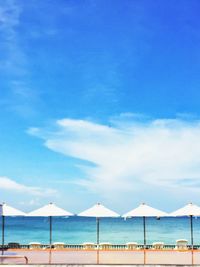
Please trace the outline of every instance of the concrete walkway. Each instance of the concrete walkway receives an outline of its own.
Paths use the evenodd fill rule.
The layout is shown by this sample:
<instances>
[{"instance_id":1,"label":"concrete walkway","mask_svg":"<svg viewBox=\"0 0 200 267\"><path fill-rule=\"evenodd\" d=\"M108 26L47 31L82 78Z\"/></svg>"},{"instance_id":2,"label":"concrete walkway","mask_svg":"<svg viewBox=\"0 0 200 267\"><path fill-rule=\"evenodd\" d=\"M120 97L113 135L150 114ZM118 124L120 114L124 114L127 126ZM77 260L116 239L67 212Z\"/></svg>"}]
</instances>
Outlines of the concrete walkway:
<instances>
[{"instance_id":1,"label":"concrete walkway","mask_svg":"<svg viewBox=\"0 0 200 267\"><path fill-rule=\"evenodd\" d=\"M61 250L59 251L53 250L51 254L48 250L25 250L21 249L19 250L12 250L15 254L27 256L29 264L49 264L47 263L56 264L67 264L71 265L80 264L86 266L88 263L91 267L91 264L96 264L97 260L97 251L73 251ZM158 251L148 250L146 253L146 266L149 264L154 264L158 266L162 264L174 266L177 265L192 265L192 255L191 251ZM99 258L99 264L118 264L137 265L139 264L140 266L144 264L144 253L141 249L141 251L100 251ZM0 263L5 264L13 263L20 264L24 263L22 259L11 259L1 259ZM200 251L194 251L193 256L193 263L200 266Z\"/></svg>"}]
</instances>

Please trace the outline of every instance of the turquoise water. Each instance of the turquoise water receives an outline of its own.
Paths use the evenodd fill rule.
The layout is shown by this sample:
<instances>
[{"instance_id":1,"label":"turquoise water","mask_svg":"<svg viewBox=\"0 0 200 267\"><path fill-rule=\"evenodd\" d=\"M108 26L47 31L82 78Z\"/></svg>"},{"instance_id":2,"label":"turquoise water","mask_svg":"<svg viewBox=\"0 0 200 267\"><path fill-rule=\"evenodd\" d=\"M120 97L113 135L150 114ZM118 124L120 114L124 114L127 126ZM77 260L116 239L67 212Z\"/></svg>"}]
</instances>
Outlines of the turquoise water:
<instances>
[{"instance_id":1,"label":"turquoise water","mask_svg":"<svg viewBox=\"0 0 200 267\"><path fill-rule=\"evenodd\" d=\"M19 217L7 217L5 220L5 243L12 242L18 242L22 244L26 244L33 241L37 241L47 245L49 241L49 218ZM96 242L96 220L93 218L85 218L75 217L63 218L53 217L53 242L64 242L67 244L80 244L84 242ZM133 241L143 244L143 223L142 218L127 219L127 220L120 218L114 219L112 218L100 219L100 242L110 242L114 244L124 244L127 242ZM147 243L151 244L156 241L162 241L168 244L175 244L176 239L187 239L190 243L190 223L189 218L185 217L186 218L162 218L158 220L154 218L147 218L146 222L147 238ZM196 219L194 217L194 243L198 245L200 242L200 218Z\"/></svg>"}]
</instances>

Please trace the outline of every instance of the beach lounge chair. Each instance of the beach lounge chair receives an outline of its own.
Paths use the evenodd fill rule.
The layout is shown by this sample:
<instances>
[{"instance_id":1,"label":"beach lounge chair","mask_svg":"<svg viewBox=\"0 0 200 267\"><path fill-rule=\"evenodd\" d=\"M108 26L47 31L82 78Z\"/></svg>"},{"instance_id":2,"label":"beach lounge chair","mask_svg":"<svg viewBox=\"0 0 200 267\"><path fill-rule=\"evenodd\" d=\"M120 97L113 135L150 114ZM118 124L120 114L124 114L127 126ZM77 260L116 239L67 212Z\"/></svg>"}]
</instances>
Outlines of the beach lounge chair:
<instances>
[{"instance_id":1,"label":"beach lounge chair","mask_svg":"<svg viewBox=\"0 0 200 267\"><path fill-rule=\"evenodd\" d=\"M152 248L156 250L159 250L164 248L164 242L155 242L152 244Z\"/></svg>"},{"instance_id":2,"label":"beach lounge chair","mask_svg":"<svg viewBox=\"0 0 200 267\"><path fill-rule=\"evenodd\" d=\"M96 247L94 243L90 242L87 242L83 243L83 249L87 250L88 249L95 249L95 247Z\"/></svg>"},{"instance_id":3,"label":"beach lounge chair","mask_svg":"<svg viewBox=\"0 0 200 267\"><path fill-rule=\"evenodd\" d=\"M65 243L63 242L54 242L53 245L54 249L64 249L64 247Z\"/></svg>"},{"instance_id":4,"label":"beach lounge chair","mask_svg":"<svg viewBox=\"0 0 200 267\"><path fill-rule=\"evenodd\" d=\"M108 242L103 242L99 244L99 248L102 250L110 250L112 248L112 244Z\"/></svg>"},{"instance_id":5,"label":"beach lounge chair","mask_svg":"<svg viewBox=\"0 0 200 267\"><path fill-rule=\"evenodd\" d=\"M136 242L130 242L126 243L126 249L129 250L133 250L138 249L138 243Z\"/></svg>"},{"instance_id":6,"label":"beach lounge chair","mask_svg":"<svg viewBox=\"0 0 200 267\"><path fill-rule=\"evenodd\" d=\"M30 242L29 245L29 249L40 249L41 247L41 243L39 242Z\"/></svg>"},{"instance_id":7,"label":"beach lounge chair","mask_svg":"<svg viewBox=\"0 0 200 267\"><path fill-rule=\"evenodd\" d=\"M176 245L175 249L178 250L187 250L188 249L187 244L188 244L188 240L184 239L178 239L180 240L176 240Z\"/></svg>"}]
</instances>

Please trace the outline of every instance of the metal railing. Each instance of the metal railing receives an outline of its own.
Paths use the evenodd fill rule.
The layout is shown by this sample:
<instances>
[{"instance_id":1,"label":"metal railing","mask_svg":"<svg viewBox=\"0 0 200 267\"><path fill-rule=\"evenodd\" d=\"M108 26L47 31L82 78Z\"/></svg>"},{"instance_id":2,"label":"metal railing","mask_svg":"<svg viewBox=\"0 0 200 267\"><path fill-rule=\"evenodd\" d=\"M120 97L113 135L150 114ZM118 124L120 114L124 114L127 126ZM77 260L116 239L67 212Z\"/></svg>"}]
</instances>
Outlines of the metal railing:
<instances>
[{"instance_id":1,"label":"metal railing","mask_svg":"<svg viewBox=\"0 0 200 267\"><path fill-rule=\"evenodd\" d=\"M20 258L24 259L26 264L28 264L28 258L26 256L22 255L8 255L4 254L6 255L0 255L0 259L20 259Z\"/></svg>"},{"instance_id":2,"label":"metal railing","mask_svg":"<svg viewBox=\"0 0 200 267\"><path fill-rule=\"evenodd\" d=\"M79 250L84 250L85 248L86 247L82 244L65 244L63 245L64 249ZM30 245L26 244L18 244L15 248L15 246L4 245L3 248L4 250L11 249L29 249L30 247ZM110 250L125 250L128 248L127 245L123 244L110 244L109 249ZM163 246L164 251L165 250L170 249L175 249L176 245L167 244ZM48 249L50 248L49 244L41 244L40 247L42 249ZM137 249L144 249L144 246L140 244L138 244L137 247ZM153 249L153 245L146 245L146 249ZM200 249L200 245L194 245L193 249ZM91 250L94 249L94 250L97 249L97 245L95 243L94 246ZM189 244L187 247L188 249L192 249L192 248ZM0 245L0 250L2 250L2 245ZM53 248L54 248L53 244L52 247Z\"/></svg>"}]
</instances>

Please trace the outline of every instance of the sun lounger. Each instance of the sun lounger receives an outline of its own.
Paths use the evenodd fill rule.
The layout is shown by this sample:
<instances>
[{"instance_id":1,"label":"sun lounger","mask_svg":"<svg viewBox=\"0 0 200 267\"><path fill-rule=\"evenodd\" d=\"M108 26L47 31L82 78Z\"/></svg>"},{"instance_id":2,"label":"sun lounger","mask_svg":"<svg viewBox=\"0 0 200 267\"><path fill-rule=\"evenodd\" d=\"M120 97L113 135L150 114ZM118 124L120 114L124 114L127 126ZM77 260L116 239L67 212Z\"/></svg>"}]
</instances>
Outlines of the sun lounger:
<instances>
[{"instance_id":1,"label":"sun lounger","mask_svg":"<svg viewBox=\"0 0 200 267\"><path fill-rule=\"evenodd\" d=\"M108 242L102 242L104 243L100 243L99 248L102 250L110 250L112 248L112 244Z\"/></svg>"},{"instance_id":2,"label":"sun lounger","mask_svg":"<svg viewBox=\"0 0 200 267\"><path fill-rule=\"evenodd\" d=\"M83 243L83 249L87 250L88 249L95 249L95 247L96 247L94 243L90 242L87 242Z\"/></svg>"},{"instance_id":3,"label":"sun lounger","mask_svg":"<svg viewBox=\"0 0 200 267\"><path fill-rule=\"evenodd\" d=\"M152 245L153 249L158 250L165 248L164 247L164 242L154 242Z\"/></svg>"},{"instance_id":4,"label":"sun lounger","mask_svg":"<svg viewBox=\"0 0 200 267\"><path fill-rule=\"evenodd\" d=\"M138 249L138 243L136 242L130 242L126 243L126 249L129 250L133 250Z\"/></svg>"},{"instance_id":5,"label":"sun lounger","mask_svg":"<svg viewBox=\"0 0 200 267\"><path fill-rule=\"evenodd\" d=\"M54 242L53 245L54 249L64 249L64 247L65 243L61 242Z\"/></svg>"},{"instance_id":6,"label":"sun lounger","mask_svg":"<svg viewBox=\"0 0 200 267\"><path fill-rule=\"evenodd\" d=\"M29 244L29 248L32 249L40 249L41 247L41 243L39 242L30 242Z\"/></svg>"},{"instance_id":7,"label":"sun lounger","mask_svg":"<svg viewBox=\"0 0 200 267\"><path fill-rule=\"evenodd\" d=\"M188 249L187 244L188 244L188 240L184 239L178 239L180 240L176 240L176 245L175 249L178 250L187 250Z\"/></svg>"}]
</instances>

